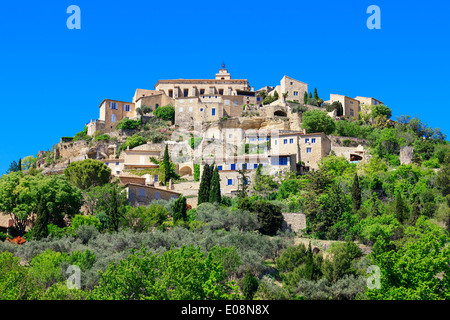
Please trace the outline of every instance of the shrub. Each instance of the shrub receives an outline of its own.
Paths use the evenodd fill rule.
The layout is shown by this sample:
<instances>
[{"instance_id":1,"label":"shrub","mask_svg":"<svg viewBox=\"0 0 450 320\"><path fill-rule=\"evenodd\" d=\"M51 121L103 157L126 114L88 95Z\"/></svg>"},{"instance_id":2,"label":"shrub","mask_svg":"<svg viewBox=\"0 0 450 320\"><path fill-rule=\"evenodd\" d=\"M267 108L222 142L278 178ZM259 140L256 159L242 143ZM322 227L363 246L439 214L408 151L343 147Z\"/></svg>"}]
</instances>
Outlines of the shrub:
<instances>
[{"instance_id":1,"label":"shrub","mask_svg":"<svg viewBox=\"0 0 450 320\"><path fill-rule=\"evenodd\" d=\"M199 181L200 179L200 164L194 164L194 172L193 176L195 181Z\"/></svg>"},{"instance_id":2,"label":"shrub","mask_svg":"<svg viewBox=\"0 0 450 320\"><path fill-rule=\"evenodd\" d=\"M153 112L154 116L166 121L171 121L173 124L175 121L175 110L173 106L171 105L168 105L158 108Z\"/></svg>"},{"instance_id":3,"label":"shrub","mask_svg":"<svg viewBox=\"0 0 450 320\"><path fill-rule=\"evenodd\" d=\"M122 150L126 150L128 146L131 149L144 144L148 141L143 137L136 134L131 137L127 137L127 139L123 145L122 146Z\"/></svg>"},{"instance_id":4,"label":"shrub","mask_svg":"<svg viewBox=\"0 0 450 320\"><path fill-rule=\"evenodd\" d=\"M68 167L64 170L64 174L71 183L80 189L84 190L89 188L93 186L100 186L106 184L110 179L111 173L111 169L102 162L98 160L86 159L86 160L74 162L70 163Z\"/></svg>"},{"instance_id":5,"label":"shrub","mask_svg":"<svg viewBox=\"0 0 450 320\"><path fill-rule=\"evenodd\" d=\"M101 222L100 221L96 216L82 215L76 215L72 218L70 230L73 232L77 230L80 226L85 225L89 225L93 226L98 230L100 230L101 226Z\"/></svg>"},{"instance_id":6,"label":"shrub","mask_svg":"<svg viewBox=\"0 0 450 320\"><path fill-rule=\"evenodd\" d=\"M96 136L94 140L97 141L102 141L109 142L111 138L108 134L103 134Z\"/></svg>"},{"instance_id":7,"label":"shrub","mask_svg":"<svg viewBox=\"0 0 450 320\"><path fill-rule=\"evenodd\" d=\"M141 118L137 119L139 120L134 120L127 118L123 118L118 122L116 126L116 130L125 129L136 129L140 126L142 122Z\"/></svg>"}]
</instances>

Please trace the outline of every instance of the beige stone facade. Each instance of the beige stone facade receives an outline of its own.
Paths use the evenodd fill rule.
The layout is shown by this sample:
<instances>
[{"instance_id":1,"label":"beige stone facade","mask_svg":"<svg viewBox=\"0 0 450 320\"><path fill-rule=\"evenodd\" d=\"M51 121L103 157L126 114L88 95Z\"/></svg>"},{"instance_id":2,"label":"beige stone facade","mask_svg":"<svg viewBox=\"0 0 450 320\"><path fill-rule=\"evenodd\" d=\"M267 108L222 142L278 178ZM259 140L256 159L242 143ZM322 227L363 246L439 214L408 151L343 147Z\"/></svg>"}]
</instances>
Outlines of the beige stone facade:
<instances>
[{"instance_id":1,"label":"beige stone facade","mask_svg":"<svg viewBox=\"0 0 450 320\"><path fill-rule=\"evenodd\" d=\"M105 99L100 105L100 116L98 120L104 123L104 128L103 133L113 132L118 122L124 118L136 118L135 104L131 102L126 102L115 100Z\"/></svg>"},{"instance_id":2,"label":"beige stone facade","mask_svg":"<svg viewBox=\"0 0 450 320\"><path fill-rule=\"evenodd\" d=\"M135 206L150 205L151 201L160 199L168 201L172 199L177 199L181 194L177 192L170 190L146 185L131 183L125 185L128 200L131 206Z\"/></svg>"},{"instance_id":3,"label":"beige stone facade","mask_svg":"<svg viewBox=\"0 0 450 320\"><path fill-rule=\"evenodd\" d=\"M361 110L360 106L360 102L357 100L343 95L337 94L330 94L330 100L325 102L331 104L336 101L338 101L342 104L343 110L343 116L347 118L359 119L359 113Z\"/></svg>"},{"instance_id":4,"label":"beige stone facade","mask_svg":"<svg viewBox=\"0 0 450 320\"><path fill-rule=\"evenodd\" d=\"M324 133L313 133L309 134L302 134L300 137L301 161L302 161L307 171L312 169L317 170L318 168L318 164L322 159L330 154L331 150L331 141L328 136Z\"/></svg>"},{"instance_id":5,"label":"beige stone facade","mask_svg":"<svg viewBox=\"0 0 450 320\"><path fill-rule=\"evenodd\" d=\"M136 109L144 107L150 107L153 111L160 107L168 105L175 105L175 100L166 95L163 91L145 90L141 89L137 89L133 98L133 102L135 102L135 107Z\"/></svg>"},{"instance_id":6,"label":"beige stone facade","mask_svg":"<svg viewBox=\"0 0 450 320\"><path fill-rule=\"evenodd\" d=\"M355 99L359 101L361 105L384 105L384 103L379 100L376 99L371 97L364 97L358 96L353 99Z\"/></svg>"}]
</instances>

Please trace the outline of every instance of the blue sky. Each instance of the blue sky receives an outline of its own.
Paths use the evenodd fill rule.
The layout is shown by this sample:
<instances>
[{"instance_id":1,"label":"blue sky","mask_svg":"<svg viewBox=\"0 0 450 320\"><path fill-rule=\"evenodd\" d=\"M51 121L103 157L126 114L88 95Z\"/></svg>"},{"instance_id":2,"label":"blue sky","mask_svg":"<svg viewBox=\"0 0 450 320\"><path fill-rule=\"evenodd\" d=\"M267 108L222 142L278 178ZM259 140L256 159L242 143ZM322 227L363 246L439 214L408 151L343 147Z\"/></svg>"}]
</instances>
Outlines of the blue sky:
<instances>
[{"instance_id":1,"label":"blue sky","mask_svg":"<svg viewBox=\"0 0 450 320\"><path fill-rule=\"evenodd\" d=\"M1 109L0 142L0 175L6 171L11 161L49 149L63 136L72 136L83 129L85 122L98 118L100 102L106 98L131 101L136 88L153 89L158 79L189 78L213 78L223 60L234 79L245 78L257 89L266 85L277 85L284 75L306 82L312 91L316 88L323 99L328 101L330 92L351 96L371 96L385 102L393 111L393 118L401 114L416 115L431 127L439 127L450 136L448 99L450 74L450 4L443 1L362 1L234 1L219 2L209 1L80 1L7 1L0 6L0 105ZM381 30L370 30L366 27L367 9L372 4L381 8ZM77 4L81 10L81 30L68 30L66 8Z\"/></svg>"}]
</instances>

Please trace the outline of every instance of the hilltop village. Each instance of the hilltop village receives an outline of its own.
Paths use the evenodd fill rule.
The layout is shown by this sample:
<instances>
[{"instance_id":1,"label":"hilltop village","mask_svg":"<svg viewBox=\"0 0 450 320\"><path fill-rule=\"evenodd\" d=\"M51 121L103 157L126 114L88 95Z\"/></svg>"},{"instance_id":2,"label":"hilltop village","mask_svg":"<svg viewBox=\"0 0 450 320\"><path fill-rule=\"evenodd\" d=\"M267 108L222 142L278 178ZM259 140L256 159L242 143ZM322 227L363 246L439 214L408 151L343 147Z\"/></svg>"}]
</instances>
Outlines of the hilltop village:
<instances>
[{"instance_id":1,"label":"hilltop village","mask_svg":"<svg viewBox=\"0 0 450 320\"><path fill-rule=\"evenodd\" d=\"M370 157L365 148L366 142L361 139L327 135L323 132L307 132L302 128L302 112L315 109L326 110L333 119L358 119L364 108L384 103L374 98L358 96L354 98L339 94L330 94L329 99L325 101L310 92L307 83L285 76L281 80L278 86L266 86L257 90L245 79L233 79L223 63L213 79L188 79L160 80L154 85L154 90L136 89L131 101L120 101L106 98L99 104L99 118L90 121L85 128L82 139L64 136L51 152L39 151L37 169L43 169L44 174L62 174L69 163L86 159L100 160L110 167L112 175L120 179L120 183L126 187L130 202L134 205L148 205L152 200L177 198L182 194L188 198L188 204L196 208L200 176L205 163L217 165L220 175L221 194L232 195L237 192L240 178L239 170L246 169L250 177L248 184L252 185L252 175L260 164L264 173L276 176L286 171L301 174L318 168L318 163L329 154L341 156L352 162L367 161ZM180 177L180 181L164 186L159 182L158 165L156 160L161 161L166 145L168 145L172 161L176 166L176 172ZM123 148L125 142L133 137L138 129L117 127L127 119L140 122L144 129L160 134L137 146ZM174 121L167 127L151 126L155 121L155 111L170 105L174 113Z\"/></svg>"}]
</instances>

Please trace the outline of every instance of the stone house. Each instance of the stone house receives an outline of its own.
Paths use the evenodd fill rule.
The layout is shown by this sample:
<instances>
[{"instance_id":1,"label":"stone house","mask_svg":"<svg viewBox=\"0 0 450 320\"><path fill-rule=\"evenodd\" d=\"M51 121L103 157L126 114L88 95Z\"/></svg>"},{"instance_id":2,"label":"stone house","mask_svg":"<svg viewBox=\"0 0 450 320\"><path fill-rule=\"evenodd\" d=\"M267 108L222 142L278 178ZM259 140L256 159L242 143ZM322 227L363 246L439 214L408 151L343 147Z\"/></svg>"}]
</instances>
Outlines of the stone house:
<instances>
[{"instance_id":1,"label":"stone house","mask_svg":"<svg viewBox=\"0 0 450 320\"><path fill-rule=\"evenodd\" d=\"M330 100L324 102L331 104L336 101L340 102L342 106L343 110L343 117L357 119L355 120L359 119L359 113L361 110L360 103L361 102L356 99L348 97L343 95L337 94L330 94Z\"/></svg>"},{"instance_id":2,"label":"stone house","mask_svg":"<svg viewBox=\"0 0 450 320\"><path fill-rule=\"evenodd\" d=\"M131 206L135 206L150 205L151 201L160 199L168 201L172 199L177 199L182 194L173 190L160 188L148 185L137 183L128 183L124 186L127 193L127 198Z\"/></svg>"},{"instance_id":3,"label":"stone house","mask_svg":"<svg viewBox=\"0 0 450 320\"><path fill-rule=\"evenodd\" d=\"M101 131L102 133L106 133L113 132L118 122L124 118L136 118L135 104L131 102L125 102L116 100L106 99L102 101L99 107L100 109L100 115L98 120L92 120L88 125L88 130L87 134L91 136L97 131Z\"/></svg>"}]
</instances>

